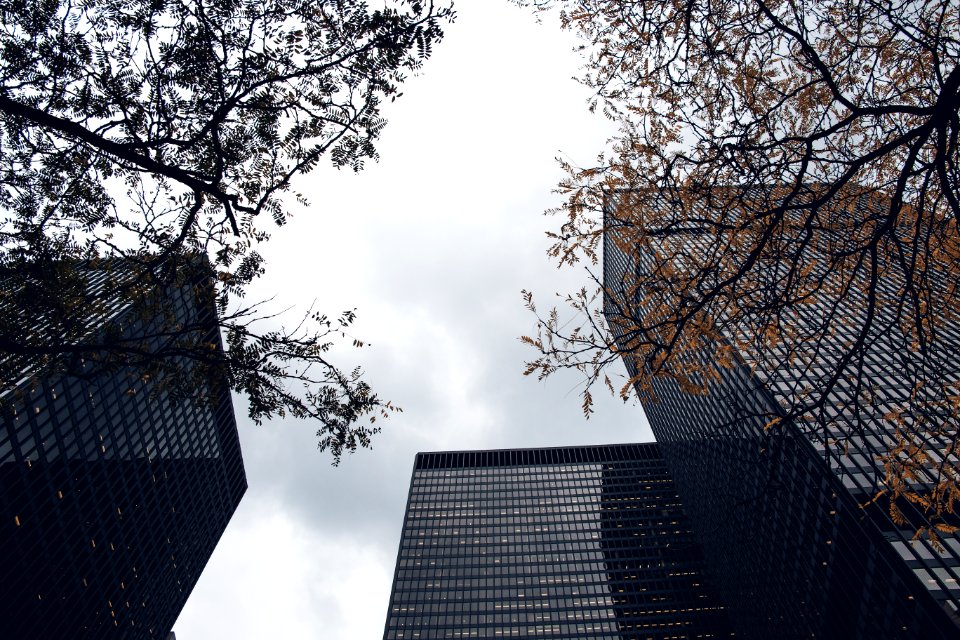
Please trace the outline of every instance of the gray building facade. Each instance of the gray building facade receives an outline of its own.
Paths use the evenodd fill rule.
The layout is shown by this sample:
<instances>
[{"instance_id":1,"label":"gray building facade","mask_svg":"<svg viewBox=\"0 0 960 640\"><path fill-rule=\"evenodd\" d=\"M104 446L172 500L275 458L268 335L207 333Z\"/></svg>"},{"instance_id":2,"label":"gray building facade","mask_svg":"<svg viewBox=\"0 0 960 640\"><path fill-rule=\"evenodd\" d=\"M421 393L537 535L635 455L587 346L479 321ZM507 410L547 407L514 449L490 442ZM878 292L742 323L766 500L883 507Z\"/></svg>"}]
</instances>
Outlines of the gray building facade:
<instances>
[{"instance_id":1,"label":"gray building facade","mask_svg":"<svg viewBox=\"0 0 960 640\"><path fill-rule=\"evenodd\" d=\"M173 397L136 368L122 366L80 375L52 375L28 366L20 384L3 392L0 431L0 637L15 640L34 639L166 638L247 487L232 404L227 386L211 380L201 401ZM205 341L221 347L214 306L205 282L191 282L167 292L163 307L184 322L205 327ZM132 327L138 323L123 309L116 309L110 321Z\"/></svg>"},{"instance_id":2,"label":"gray building facade","mask_svg":"<svg viewBox=\"0 0 960 640\"><path fill-rule=\"evenodd\" d=\"M705 575L701 551L656 444L431 453L416 455L384 636L385 640L455 638L572 638L602 640L689 638L729 638L732 634L724 608L713 591L710 576Z\"/></svg>"},{"instance_id":3,"label":"gray building facade","mask_svg":"<svg viewBox=\"0 0 960 640\"><path fill-rule=\"evenodd\" d=\"M909 522L897 523L881 502L870 502L882 487L883 469L878 457L893 440L890 424L881 417L912 388L911 369L902 362L909 350L896 342L903 339L879 320L864 357L866 374L833 385L816 420L805 425L787 421L770 426L801 394L812 398L823 381L822 368L834 362L850 339L839 322L833 343L820 343L808 359L764 357L743 348L743 335L723 335L717 339L736 354L703 394L685 391L670 377L649 377L628 356L625 360L630 375L645 378L650 387L640 390L642 404L695 528L701 535L705 556L740 638L908 638L957 637L958 629L960 538L945 534L941 550L912 534L926 520L908 504L899 505ZM653 267L652 256L629 248L634 207L672 206L657 196L632 197L625 203L622 193L611 198L605 213L604 262L605 314L616 339L625 351L646 311L640 302ZM818 323L839 310L812 307L792 322ZM956 349L960 341L956 331L946 332L942 349ZM695 238L681 236L672 241L689 243L685 250L696 252ZM861 389L870 388L871 402L863 403ZM706 353L687 353L686 358L710 358Z\"/></svg>"}]
</instances>

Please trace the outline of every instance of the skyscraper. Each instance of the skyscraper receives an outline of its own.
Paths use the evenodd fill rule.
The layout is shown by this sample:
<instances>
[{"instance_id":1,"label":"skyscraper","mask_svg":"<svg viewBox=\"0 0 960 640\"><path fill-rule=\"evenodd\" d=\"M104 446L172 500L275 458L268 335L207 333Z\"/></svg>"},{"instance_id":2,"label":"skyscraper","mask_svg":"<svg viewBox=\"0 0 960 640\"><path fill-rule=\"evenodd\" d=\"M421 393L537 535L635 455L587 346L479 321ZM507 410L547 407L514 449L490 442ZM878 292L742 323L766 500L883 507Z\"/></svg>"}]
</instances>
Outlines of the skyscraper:
<instances>
[{"instance_id":1,"label":"skyscraper","mask_svg":"<svg viewBox=\"0 0 960 640\"><path fill-rule=\"evenodd\" d=\"M656 443L563 448L419 453L415 461L384 636L385 640L449 638L570 638L604 640L731 637L725 610L715 596L703 567L702 556Z\"/></svg>"},{"instance_id":2,"label":"skyscraper","mask_svg":"<svg viewBox=\"0 0 960 640\"><path fill-rule=\"evenodd\" d=\"M675 379L648 376L631 357L624 357L629 373L650 385L639 390L643 405L696 531L714 532L702 538L707 565L712 570L738 632L747 637L955 637L959 592L960 540L948 533L940 550L926 540L913 538L913 528L925 524L923 513L902 501L896 504L910 522L900 521L871 499L883 488L884 471L879 457L895 439L890 422L882 417L917 388L916 366L911 366L909 341L880 307L873 328L865 329L860 372L834 382L824 393L825 369L834 365L857 336L853 328L862 311L854 305L830 307L810 303L786 320L786 329L800 336L826 318L852 318L851 323L838 321L826 340L793 346L789 357L781 344L765 357L750 348L737 327L710 340L732 354L725 366L715 366L716 380L696 380L708 390L686 389ZM674 206L659 195L628 193L613 196L605 213L604 260L605 315L622 352L629 352L638 337L635 333L649 311L650 288L658 286L653 252L630 246L638 236L633 224L643 208ZM696 256L698 239L690 224L672 238L657 260L669 255L667 269L687 269L682 258ZM822 409L809 424L777 420L790 405L814 397ZM939 357L948 367L960 360L956 327L942 332ZM793 259L821 269L827 261L811 254L825 249L811 239L792 248ZM688 364L696 365L713 356L703 350L684 354ZM875 287L891 299L897 291L881 291L897 284L881 280ZM770 265L770 282L776 284L779 265Z\"/></svg>"},{"instance_id":3,"label":"skyscraper","mask_svg":"<svg viewBox=\"0 0 960 640\"><path fill-rule=\"evenodd\" d=\"M173 397L165 386L133 366L94 369L86 362L78 375L62 375L25 363L23 380L2 392L2 426L0 430L0 637L14 639L166 638L247 487L233 410L227 386L213 379L197 388L197 399ZM182 324L204 327L204 340L220 349L220 338L208 282L201 278L166 290L162 307ZM104 321L120 332L143 324L130 307L112 306ZM99 275L91 273L91 287Z\"/></svg>"}]
</instances>

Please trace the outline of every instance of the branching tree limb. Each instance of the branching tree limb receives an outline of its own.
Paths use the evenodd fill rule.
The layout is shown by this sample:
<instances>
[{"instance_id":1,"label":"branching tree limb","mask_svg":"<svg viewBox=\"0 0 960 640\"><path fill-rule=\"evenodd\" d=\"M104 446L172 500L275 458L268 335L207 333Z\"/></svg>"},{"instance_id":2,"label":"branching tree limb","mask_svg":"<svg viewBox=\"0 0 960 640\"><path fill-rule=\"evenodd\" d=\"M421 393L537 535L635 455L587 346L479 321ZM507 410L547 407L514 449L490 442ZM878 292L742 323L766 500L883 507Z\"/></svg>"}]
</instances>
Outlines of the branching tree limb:
<instances>
[{"instance_id":1,"label":"branching tree limb","mask_svg":"<svg viewBox=\"0 0 960 640\"><path fill-rule=\"evenodd\" d=\"M671 3L594 0L519 2L561 12L563 24L583 37L588 58L581 81L595 92L593 104L619 123L620 131L596 167L564 166L570 176L559 185L567 203L553 212L564 216L549 253L561 265L598 264L603 239L633 264L624 282L604 283L591 275L592 285L567 300L582 321L571 331L555 310L539 317L539 335L524 339L541 353L526 370L544 376L569 367L585 375L585 412L591 411L589 390L616 356L625 358L632 374L619 393L649 393L652 378L669 377L688 393L708 393L724 367L748 365L776 395L778 405L769 422L802 424L838 467L847 444L882 424L889 449L874 461L875 495L883 495L894 522L905 522L904 503L924 514L911 524L937 544L939 535L956 532L960 425L960 145L960 6L940 0L892 3L863 0L796 2L789 0L686 0Z\"/></svg>"},{"instance_id":2,"label":"branching tree limb","mask_svg":"<svg viewBox=\"0 0 960 640\"><path fill-rule=\"evenodd\" d=\"M366 159L377 159L375 142L386 123L380 112L383 102L396 99L406 74L418 71L454 13L420 0L404 0L373 10L362 0L270 0L54 1L0 0L0 309L0 379L6 390L16 385L28 361L80 375L96 361L105 366L139 367L175 381L178 362L222 377L247 397L254 420L286 415L319 420L321 445L335 454L367 445L375 427L357 425L363 417L395 409L372 393L357 370L345 374L324 355L354 319L352 310L333 322L313 312L293 331L268 330L257 306L240 304L248 285L265 271L256 245L268 239L264 223L283 225L289 214L289 199L306 203L292 183L327 155L335 166L361 170ZM225 342L225 354L214 363L204 338L188 327L148 323L144 313L155 312L158 293L198 281L208 282ZM105 332L98 326L120 307L143 318L144 334ZM214 272L198 276L202 256L208 256Z\"/></svg>"}]
</instances>

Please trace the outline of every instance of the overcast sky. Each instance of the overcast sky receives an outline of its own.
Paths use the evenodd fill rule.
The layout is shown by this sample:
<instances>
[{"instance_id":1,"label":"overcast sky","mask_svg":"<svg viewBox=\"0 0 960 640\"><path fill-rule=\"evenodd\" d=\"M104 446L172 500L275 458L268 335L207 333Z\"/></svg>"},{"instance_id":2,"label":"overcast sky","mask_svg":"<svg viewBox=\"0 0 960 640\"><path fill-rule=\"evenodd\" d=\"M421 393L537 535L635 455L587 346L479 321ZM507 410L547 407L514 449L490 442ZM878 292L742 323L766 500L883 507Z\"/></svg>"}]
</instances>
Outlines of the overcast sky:
<instances>
[{"instance_id":1,"label":"overcast sky","mask_svg":"<svg viewBox=\"0 0 960 640\"><path fill-rule=\"evenodd\" d=\"M585 167L593 162L611 131L610 124L586 111L587 92L571 79L582 61L570 50L576 41L550 20L538 25L533 15L502 0L456 0L458 18L419 76L407 80L402 98L384 110L389 123L378 146L382 159L357 175L323 167L295 184L312 202L267 244L268 274L259 291L302 313L311 303L331 315L356 307L359 316L353 333L373 346L341 353L341 366L363 365L376 392L405 409L386 422L372 449L346 457L337 469L316 448L315 426L299 421L277 421L257 427L246 419L242 401L235 399L249 489L175 626L178 639L376 639L382 636L413 459L417 451L553 446L652 441L640 405L624 404L597 391L597 414L588 422L581 417L578 377L559 374L545 384L522 376L523 362L534 355L517 337L534 331L534 319L522 306L520 289L532 289L545 308L555 293L579 287L583 273L556 270L546 257L546 230L556 223L541 214L560 198L551 192L562 175L554 159L559 154ZM294 310L287 318L292 325L299 317Z\"/></svg>"}]
</instances>

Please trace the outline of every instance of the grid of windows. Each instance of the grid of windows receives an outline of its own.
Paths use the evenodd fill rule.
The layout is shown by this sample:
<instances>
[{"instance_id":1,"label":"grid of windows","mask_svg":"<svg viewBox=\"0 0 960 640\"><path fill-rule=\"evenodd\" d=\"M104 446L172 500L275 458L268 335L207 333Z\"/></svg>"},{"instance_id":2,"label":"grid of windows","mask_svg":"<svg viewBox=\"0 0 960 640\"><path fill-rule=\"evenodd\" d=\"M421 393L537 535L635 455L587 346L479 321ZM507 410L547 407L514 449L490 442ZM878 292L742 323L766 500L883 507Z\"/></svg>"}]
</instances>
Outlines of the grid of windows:
<instances>
[{"instance_id":1,"label":"grid of windows","mask_svg":"<svg viewBox=\"0 0 960 640\"><path fill-rule=\"evenodd\" d=\"M885 334L872 341L866 369L878 375L867 383L881 402L862 407L841 383L827 405L836 409L825 430L809 431L790 424L767 430L766 424L795 393L808 393L820 383L818 369L831 352L823 348L808 360L797 358L792 368L774 367L778 355L761 361L754 354L741 353L746 365L725 370L706 396L683 393L675 382L660 378L651 380L656 400L647 395L642 402L697 531L715 531L703 540L706 559L731 610L731 619L742 636L753 637L955 637L957 595L958 538L948 538L940 554L921 541L911 541L911 531L895 525L887 512L876 505L860 508L874 494L880 470L875 455L885 449L886 431L877 413L908 385L909 373L894 372L894 336ZM648 256L625 253L616 237L619 224L613 203L609 204L604 251L604 284L609 293L606 312L643 314L643 309L630 305L633 275L646 273ZM639 373L628 360L631 376ZM812 318L797 318L797 322L815 322Z\"/></svg>"},{"instance_id":2,"label":"grid of windows","mask_svg":"<svg viewBox=\"0 0 960 640\"><path fill-rule=\"evenodd\" d=\"M534 637L605 639L730 637L725 611L710 589L699 550L656 444L548 449L418 454L412 478L384 639L401 639Z\"/></svg>"},{"instance_id":3,"label":"grid of windows","mask_svg":"<svg viewBox=\"0 0 960 640\"><path fill-rule=\"evenodd\" d=\"M0 444L0 634L5 638L166 638L247 486L230 395L222 384L211 387L219 392L212 402L174 401L135 371L122 369L89 377L47 377L32 371L19 388L4 392ZM172 292L169 305L180 317L203 320L210 328L209 341L218 342L212 307L197 307L190 289Z\"/></svg>"}]
</instances>

